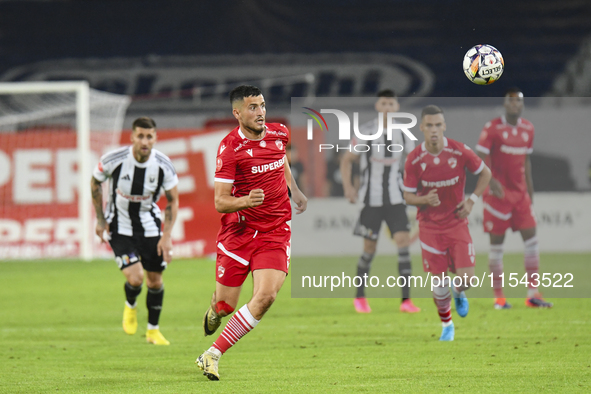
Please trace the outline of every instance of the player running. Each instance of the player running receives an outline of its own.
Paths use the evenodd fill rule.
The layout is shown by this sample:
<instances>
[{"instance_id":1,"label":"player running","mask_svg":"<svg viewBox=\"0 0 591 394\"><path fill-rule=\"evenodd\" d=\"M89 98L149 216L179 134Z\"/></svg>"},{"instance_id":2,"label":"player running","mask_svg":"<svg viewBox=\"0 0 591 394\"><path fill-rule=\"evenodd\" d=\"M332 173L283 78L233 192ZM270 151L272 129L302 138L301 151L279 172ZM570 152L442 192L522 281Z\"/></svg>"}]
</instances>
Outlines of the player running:
<instances>
[{"instance_id":1,"label":"player running","mask_svg":"<svg viewBox=\"0 0 591 394\"><path fill-rule=\"evenodd\" d=\"M248 274L252 271L253 283L252 299L232 316L213 345L195 360L199 367L210 380L219 380L218 363L221 356L242 337L257 325L273 303L287 275L289 266L291 230L291 206L288 194L289 185L298 214L306 210L307 200L292 178L287 161L285 149L289 141L289 130L282 124L275 123L265 124L266 104L261 90L256 87L243 85L231 90L230 97L234 116L240 125L227 135L219 145L215 178L215 208L222 213L222 224L217 236L216 288L203 322L205 335L212 335L220 325L222 317L230 315L237 307L242 285Z\"/></svg>"},{"instance_id":2,"label":"player running","mask_svg":"<svg viewBox=\"0 0 591 394\"><path fill-rule=\"evenodd\" d=\"M533 308L550 308L554 304L544 301L537 290L539 263L539 252L536 234L536 222L532 204L534 191L531 170L530 155L533 151L534 127L528 120L520 117L524 107L523 94L519 88L512 88L506 91L504 102L505 116L493 119L484 126L476 149L478 155L489 162L493 177L483 196L484 208L483 222L484 230L490 234L489 268L493 276L493 287L495 298L494 308L499 309L508 309L512 306L506 301L500 276L503 272L503 244L506 230L520 231L525 247L524 260L528 281L527 297L525 301L526 306Z\"/></svg>"},{"instance_id":3,"label":"player running","mask_svg":"<svg viewBox=\"0 0 591 394\"><path fill-rule=\"evenodd\" d=\"M395 152L385 149L386 139L385 133L373 143L378 145L382 143L382 149L373 148L367 152L360 153L356 151L345 153L341 161L340 168L345 197L352 203L356 203L358 198L362 200L364 204L354 231L355 235L364 236L363 252L359 259L357 267L357 276L362 277L369 274L376 249L382 222L385 221L398 248L398 270L400 275L406 277L406 283L402 290L401 312L414 313L421 311L411 302L409 278L411 274L411 260L409 250L411 242L409 234L410 226L401 189L402 177L399 171L399 165L404 162L404 154L414 150L414 141L404 135L399 129L395 129L391 143L404 146L403 152ZM397 112L400 107L394 91L387 89L379 92L375 107L376 111L383 114L383 124L387 125L387 113ZM365 297L365 286L358 287L354 305L358 313L370 313L371 309ZM353 186L351 179L352 162L361 160L362 185L358 192ZM378 127L378 118L359 127L362 134L374 134Z\"/></svg>"},{"instance_id":4,"label":"player running","mask_svg":"<svg viewBox=\"0 0 591 394\"><path fill-rule=\"evenodd\" d=\"M170 345L169 341L164 338L159 329L159 319L163 304L164 288L162 280L162 272L172 260L171 232L176 219L179 203L177 186L178 180L173 164L168 157L153 148L156 138L156 124L150 117L140 117L133 122L131 138L132 146L119 149L103 155L94 171L91 183L93 203L97 218L96 233L104 243L108 240L114 252L119 267L127 280L124 287L126 298L123 317L123 328L126 333L132 335L137 332L137 297L140 293L144 279L144 270L146 271L148 326L146 337L147 342L158 345ZM109 199L105 216L103 212L102 192L101 183L110 178ZM164 217L164 225L161 230L161 211L156 204L161 194L162 188L167 199ZM108 227L109 237L104 234Z\"/></svg>"},{"instance_id":5,"label":"player running","mask_svg":"<svg viewBox=\"0 0 591 394\"><path fill-rule=\"evenodd\" d=\"M424 108L421 115L420 129L424 133L425 141L408 155L405 166L404 185L404 198L408 204L418 206L419 236L421 245L424 271L440 278L444 275L446 279L433 289L433 296L443 327L440 341L454 341L454 326L452 322L450 284L447 275L448 268L462 279L460 287L451 286L457 312L460 317L465 317L469 309L469 304L464 292L470 287L470 279L474 276L475 254L474 248L468 228L468 217L474 204L485 189L491 177L491 172L481 159L467 146L459 142L446 138L443 134L446 128L443 112L439 107L431 105ZM475 174L480 174L473 194L465 200L465 169Z\"/></svg>"}]
</instances>

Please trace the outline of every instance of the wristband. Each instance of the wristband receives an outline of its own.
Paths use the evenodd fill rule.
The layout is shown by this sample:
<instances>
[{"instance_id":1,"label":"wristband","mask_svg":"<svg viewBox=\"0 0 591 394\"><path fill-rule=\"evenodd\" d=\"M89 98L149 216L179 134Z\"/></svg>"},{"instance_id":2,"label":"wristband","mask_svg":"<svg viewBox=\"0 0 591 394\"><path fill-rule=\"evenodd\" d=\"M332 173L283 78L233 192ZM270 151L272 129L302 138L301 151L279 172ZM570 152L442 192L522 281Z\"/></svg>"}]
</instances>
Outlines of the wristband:
<instances>
[{"instance_id":1,"label":"wristband","mask_svg":"<svg viewBox=\"0 0 591 394\"><path fill-rule=\"evenodd\" d=\"M479 198L480 197L473 193L472 193L469 198L471 200L475 203L477 202Z\"/></svg>"}]
</instances>

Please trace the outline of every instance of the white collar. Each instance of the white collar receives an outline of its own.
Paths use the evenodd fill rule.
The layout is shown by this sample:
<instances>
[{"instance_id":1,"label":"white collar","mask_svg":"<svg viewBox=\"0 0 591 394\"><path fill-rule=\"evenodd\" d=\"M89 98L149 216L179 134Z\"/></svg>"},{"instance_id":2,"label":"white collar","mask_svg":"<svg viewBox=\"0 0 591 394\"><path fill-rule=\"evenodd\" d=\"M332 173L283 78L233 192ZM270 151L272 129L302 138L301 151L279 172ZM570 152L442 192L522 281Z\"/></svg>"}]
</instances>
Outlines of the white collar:
<instances>
[{"instance_id":1,"label":"white collar","mask_svg":"<svg viewBox=\"0 0 591 394\"><path fill-rule=\"evenodd\" d=\"M426 147L425 142L424 140L421 145L421 149L422 151L426 151ZM444 140L443 138L444 143L444 147L447 147L448 145L448 140L444 135Z\"/></svg>"},{"instance_id":2,"label":"white collar","mask_svg":"<svg viewBox=\"0 0 591 394\"><path fill-rule=\"evenodd\" d=\"M251 141L259 141L263 140L266 135L267 127L265 124L265 130L263 135L262 138L258 139L251 139L245 136L245 135L242 131L240 127L238 131L239 136L243 139L247 139Z\"/></svg>"}]
</instances>

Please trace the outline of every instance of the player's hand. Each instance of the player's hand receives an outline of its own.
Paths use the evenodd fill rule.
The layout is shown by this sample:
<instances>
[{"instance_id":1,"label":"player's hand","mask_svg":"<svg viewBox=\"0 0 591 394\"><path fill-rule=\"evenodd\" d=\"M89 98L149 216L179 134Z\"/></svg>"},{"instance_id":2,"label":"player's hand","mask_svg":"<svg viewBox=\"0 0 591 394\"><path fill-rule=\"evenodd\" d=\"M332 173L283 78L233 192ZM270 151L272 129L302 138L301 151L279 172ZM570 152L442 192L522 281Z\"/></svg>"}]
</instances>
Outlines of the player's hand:
<instances>
[{"instance_id":1,"label":"player's hand","mask_svg":"<svg viewBox=\"0 0 591 394\"><path fill-rule=\"evenodd\" d=\"M463 201L456 206L456 215L461 219L463 219L469 216L473 207L474 203L471 199L470 200L469 198L464 201Z\"/></svg>"},{"instance_id":2,"label":"player's hand","mask_svg":"<svg viewBox=\"0 0 591 394\"><path fill-rule=\"evenodd\" d=\"M505 196L504 192L503 187L500 182L493 178L490 179L489 186L490 190L494 196L500 198L504 198Z\"/></svg>"},{"instance_id":3,"label":"player's hand","mask_svg":"<svg viewBox=\"0 0 591 394\"><path fill-rule=\"evenodd\" d=\"M358 195L357 194L357 193L353 187L344 187L344 195L348 200L349 202L353 204L357 202Z\"/></svg>"},{"instance_id":4,"label":"player's hand","mask_svg":"<svg viewBox=\"0 0 591 394\"><path fill-rule=\"evenodd\" d=\"M157 251L159 256L163 256L163 260L168 264L171 263L173 254L172 247L172 243L170 235L163 235L159 241L157 245Z\"/></svg>"},{"instance_id":5,"label":"player's hand","mask_svg":"<svg viewBox=\"0 0 591 394\"><path fill-rule=\"evenodd\" d=\"M248 196L248 208L255 207L262 205L264 200L264 191L261 189L253 189L255 190L251 190Z\"/></svg>"},{"instance_id":6,"label":"player's hand","mask_svg":"<svg viewBox=\"0 0 591 394\"><path fill-rule=\"evenodd\" d=\"M437 191L437 189L431 189L427 195L425 195L426 199L428 205L433 206L439 206L441 203L438 196Z\"/></svg>"},{"instance_id":7,"label":"player's hand","mask_svg":"<svg viewBox=\"0 0 591 394\"><path fill-rule=\"evenodd\" d=\"M101 243L105 243L108 241L106 229L107 227L106 220L103 218L97 220L97 225L96 223L95 231L98 236L101 240Z\"/></svg>"},{"instance_id":8,"label":"player's hand","mask_svg":"<svg viewBox=\"0 0 591 394\"><path fill-rule=\"evenodd\" d=\"M308 200L306 196L299 189L295 188L292 192L292 199L296 205L295 210L296 210L296 214L300 214L304 212L307 208L307 202Z\"/></svg>"}]
</instances>

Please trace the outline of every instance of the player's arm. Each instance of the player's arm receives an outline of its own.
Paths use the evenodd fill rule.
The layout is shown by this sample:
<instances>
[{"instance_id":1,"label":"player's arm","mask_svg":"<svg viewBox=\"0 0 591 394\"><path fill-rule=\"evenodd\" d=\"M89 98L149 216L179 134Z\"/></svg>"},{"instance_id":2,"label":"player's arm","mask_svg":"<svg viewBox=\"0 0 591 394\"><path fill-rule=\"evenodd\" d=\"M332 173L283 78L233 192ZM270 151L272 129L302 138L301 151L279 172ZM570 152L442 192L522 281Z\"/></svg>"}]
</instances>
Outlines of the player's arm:
<instances>
[{"instance_id":1,"label":"player's arm","mask_svg":"<svg viewBox=\"0 0 591 394\"><path fill-rule=\"evenodd\" d=\"M286 182L289 187L291 191L291 197L296 205L296 214L300 214L304 212L307 208L307 198L299 188L295 180L292 176L287 157L285 157L284 171Z\"/></svg>"},{"instance_id":2,"label":"player's arm","mask_svg":"<svg viewBox=\"0 0 591 394\"><path fill-rule=\"evenodd\" d=\"M260 206L264 200L264 191L261 189L255 189L250 191L249 195L240 197L236 197L232 195L233 183L219 182L215 181L214 184L214 201L216 210L221 213L233 213L245 209Z\"/></svg>"},{"instance_id":3,"label":"player's arm","mask_svg":"<svg viewBox=\"0 0 591 394\"><path fill-rule=\"evenodd\" d=\"M345 152L341 159L340 164L340 169L342 181L343 188L345 197L350 201L348 202L355 203L357 200L357 191L353 184L351 180L352 176L352 166L354 161L359 161L359 156L351 152Z\"/></svg>"},{"instance_id":4,"label":"player's arm","mask_svg":"<svg viewBox=\"0 0 591 394\"><path fill-rule=\"evenodd\" d=\"M524 168L525 166L525 177L527 188L530 198L533 204L533 200L534 188L532 175L531 164L530 156L529 154L526 156Z\"/></svg>"},{"instance_id":5,"label":"player's arm","mask_svg":"<svg viewBox=\"0 0 591 394\"><path fill-rule=\"evenodd\" d=\"M480 198L484 192L492 177L492 174L489 168L483 163L483 167L479 175L475 189L471 196L457 205L456 210L458 217L462 219L467 217L470 214L474 204Z\"/></svg>"},{"instance_id":6,"label":"player's arm","mask_svg":"<svg viewBox=\"0 0 591 394\"><path fill-rule=\"evenodd\" d=\"M164 222L162 232L162 236L157 246L158 255L162 255L165 262L170 263L172 259L172 241L171 237L172 233L172 229L176 220L179 206L179 196L177 186L175 186L171 189L164 192L167 200L167 204L164 211Z\"/></svg>"},{"instance_id":7,"label":"player's arm","mask_svg":"<svg viewBox=\"0 0 591 394\"><path fill-rule=\"evenodd\" d=\"M489 184L490 190L494 196L500 198L504 198L504 190L502 184L496 179L491 177ZM488 149L478 145L476 147L476 153L486 164L489 154L484 152L483 153L483 149Z\"/></svg>"},{"instance_id":8,"label":"player's arm","mask_svg":"<svg viewBox=\"0 0 591 394\"><path fill-rule=\"evenodd\" d=\"M103 207L103 199L101 182L93 176L91 179L91 192L93 204L95 210L97 222L95 229L96 234L97 234L103 243L107 241L104 236L104 233L107 227L106 221L104 216Z\"/></svg>"},{"instance_id":9,"label":"player's arm","mask_svg":"<svg viewBox=\"0 0 591 394\"><path fill-rule=\"evenodd\" d=\"M428 194L422 196L418 196L415 192L404 191L403 196L405 201L408 205L421 206L437 206L441 204L437 193L437 189L431 189Z\"/></svg>"}]
</instances>

